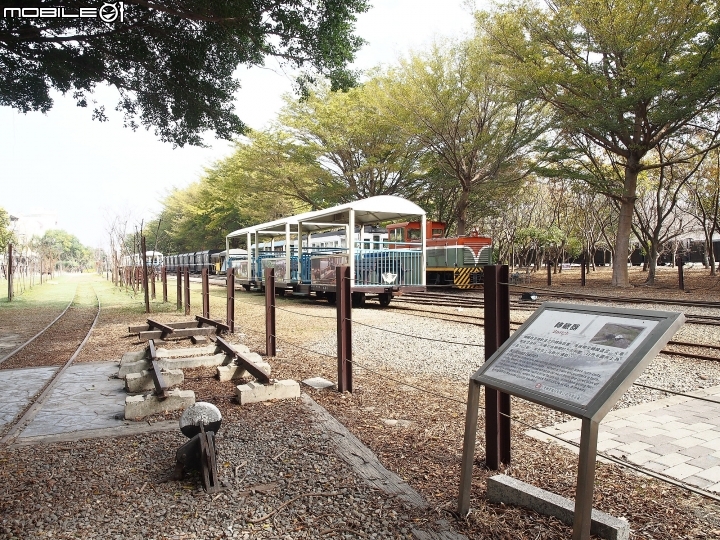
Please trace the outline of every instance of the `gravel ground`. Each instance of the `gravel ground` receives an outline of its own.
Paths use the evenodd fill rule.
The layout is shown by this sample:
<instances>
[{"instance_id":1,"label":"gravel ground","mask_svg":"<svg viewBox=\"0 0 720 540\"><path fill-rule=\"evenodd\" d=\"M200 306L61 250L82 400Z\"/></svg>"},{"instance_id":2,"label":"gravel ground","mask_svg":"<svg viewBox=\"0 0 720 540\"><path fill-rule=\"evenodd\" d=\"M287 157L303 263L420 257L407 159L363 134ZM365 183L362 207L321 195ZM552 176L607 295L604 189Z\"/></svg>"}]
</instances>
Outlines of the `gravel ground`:
<instances>
[{"instance_id":1,"label":"gravel ground","mask_svg":"<svg viewBox=\"0 0 720 540\"><path fill-rule=\"evenodd\" d=\"M169 481L175 450L186 439L174 432L0 449L0 538L308 538L405 538L414 526L427 529L442 517L467 538L558 540L570 537L570 529L554 519L511 507L486 503L485 479L494 473L483 466L484 435L479 432L472 490L473 513L464 520L452 515L456 506L468 377L483 361L482 327L417 318L406 313L367 309L354 311L354 393L308 392L377 455L382 463L419 491L431 506L425 512L413 512L361 482L328 445L323 429L314 423L299 402L277 402L241 407L230 398L232 386L212 380L209 372L191 371L183 388L195 390L199 399L210 400L220 407L225 419L218 442L220 474L228 490L210 497L200 489L196 474L181 482ZM613 465L597 464L594 507L630 521L633 540L720 538L720 505ZM271 360L274 377L300 379L320 375L332 380L336 377L335 312L325 304L278 299L279 356ZM523 436L527 426L513 421L513 466L504 472L569 498L574 496L577 457L556 445L547 445ZM713 363L661 356L646 372L658 386L690 388L720 384ZM144 315L116 313L104 319L105 325L90 341L87 349L106 358L143 345L126 336L127 325L143 322ZM261 353L264 349L263 306L259 296L237 294L238 339ZM512 412L532 427L565 420L561 414L515 399ZM460 342L464 345L409 338L356 324L364 323L400 333ZM701 339L695 333L715 329L687 325L685 340ZM187 319L175 313L161 313L161 320ZM638 401L657 398L640 392ZM212 308L217 315L222 307L222 299ZM455 314L481 314L468 309Z\"/></svg>"}]
</instances>

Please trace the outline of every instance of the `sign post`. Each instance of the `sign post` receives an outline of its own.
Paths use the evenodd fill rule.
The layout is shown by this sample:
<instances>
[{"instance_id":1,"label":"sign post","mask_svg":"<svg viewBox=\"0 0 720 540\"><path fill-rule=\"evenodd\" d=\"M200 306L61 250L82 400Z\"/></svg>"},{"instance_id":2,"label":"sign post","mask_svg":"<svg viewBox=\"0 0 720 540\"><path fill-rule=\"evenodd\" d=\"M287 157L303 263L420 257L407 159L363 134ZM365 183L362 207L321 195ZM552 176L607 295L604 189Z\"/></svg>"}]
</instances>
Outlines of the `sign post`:
<instances>
[{"instance_id":1,"label":"sign post","mask_svg":"<svg viewBox=\"0 0 720 540\"><path fill-rule=\"evenodd\" d=\"M480 385L537 403L582 419L579 463L576 493L573 540L589 540L599 423L686 320L681 313L556 303L545 303L497 351L471 378L468 398L458 510L462 516L469 512L471 479L476 435Z\"/></svg>"}]
</instances>

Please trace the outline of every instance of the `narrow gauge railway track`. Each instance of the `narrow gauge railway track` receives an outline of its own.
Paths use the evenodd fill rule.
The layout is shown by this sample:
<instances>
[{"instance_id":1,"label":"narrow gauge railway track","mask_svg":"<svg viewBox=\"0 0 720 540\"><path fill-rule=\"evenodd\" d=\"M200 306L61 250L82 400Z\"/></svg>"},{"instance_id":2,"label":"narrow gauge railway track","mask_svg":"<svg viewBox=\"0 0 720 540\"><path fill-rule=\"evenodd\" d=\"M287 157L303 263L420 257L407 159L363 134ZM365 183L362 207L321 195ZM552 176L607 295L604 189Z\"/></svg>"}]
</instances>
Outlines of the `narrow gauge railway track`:
<instances>
[{"instance_id":1,"label":"narrow gauge railway track","mask_svg":"<svg viewBox=\"0 0 720 540\"><path fill-rule=\"evenodd\" d=\"M96 311L90 324L82 307L78 305L78 312L72 309L80 293L79 289L67 309L46 328L12 353L31 353L37 355L36 350L45 350L57 337L54 332L48 331L51 327L55 330L59 331L68 345L65 348L53 348L54 362L42 361L37 363L27 359L22 359L21 366L12 366L17 357L8 356L2 361L11 360L0 365L0 369L19 367L60 366L57 370L36 394L30 398L28 402L13 420L0 428L0 444L11 444L23 430L33 419L51 393L63 373L71 366L86 344L99 319L101 309L99 297L94 289L90 286L95 297L96 305ZM70 325L80 322L74 334L65 334L63 328L59 328L61 324ZM73 345L80 336L84 336L78 346ZM31 343L33 351L28 350ZM71 352L69 359L65 360Z\"/></svg>"},{"instance_id":2,"label":"narrow gauge railway track","mask_svg":"<svg viewBox=\"0 0 720 540\"><path fill-rule=\"evenodd\" d=\"M702 344L690 342L672 340L667 345L674 348L666 348L660 351L661 354L671 355L694 359L713 361L720 361L720 345ZM428 312L426 310L403 306L391 306L388 310L399 312L414 312L423 313L419 317L441 320L480 327L484 327L484 317L471 315L440 312ZM717 356L711 356L707 354L700 354L679 350L675 347L693 348L705 351L719 351ZM525 321L518 321L510 320L511 332L517 329Z\"/></svg>"},{"instance_id":3,"label":"narrow gauge railway track","mask_svg":"<svg viewBox=\"0 0 720 540\"><path fill-rule=\"evenodd\" d=\"M484 304L483 298L477 294L469 297L463 297L453 294L427 293L408 293L393 299L393 302L444 307L482 308ZM598 302L647 303L664 303L670 305L681 305L687 307L716 307L705 303L684 302L669 300L606 297L584 296L576 296L571 293L567 296L562 294L554 295L548 295L547 299L552 297L593 300ZM686 314L686 323L699 325L720 326L720 316ZM532 301L510 301L510 309L533 310L540 306L542 302ZM720 309L720 303L714 303Z\"/></svg>"}]
</instances>

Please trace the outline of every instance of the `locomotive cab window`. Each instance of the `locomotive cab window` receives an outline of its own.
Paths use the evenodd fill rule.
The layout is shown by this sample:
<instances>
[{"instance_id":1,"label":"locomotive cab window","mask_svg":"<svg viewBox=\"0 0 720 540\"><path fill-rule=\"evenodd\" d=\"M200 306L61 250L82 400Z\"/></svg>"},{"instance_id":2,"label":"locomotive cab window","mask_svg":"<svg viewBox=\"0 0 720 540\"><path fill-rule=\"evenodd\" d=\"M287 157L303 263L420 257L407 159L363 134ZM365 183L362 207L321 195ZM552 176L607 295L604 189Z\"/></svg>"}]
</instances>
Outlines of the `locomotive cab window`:
<instances>
[{"instance_id":1,"label":"locomotive cab window","mask_svg":"<svg viewBox=\"0 0 720 540\"><path fill-rule=\"evenodd\" d=\"M408 229L408 241L420 241L421 239L421 231L418 229Z\"/></svg>"},{"instance_id":2,"label":"locomotive cab window","mask_svg":"<svg viewBox=\"0 0 720 540\"><path fill-rule=\"evenodd\" d=\"M432 231L432 237L435 238L440 238L442 237L444 232L442 228L433 228Z\"/></svg>"},{"instance_id":3,"label":"locomotive cab window","mask_svg":"<svg viewBox=\"0 0 720 540\"><path fill-rule=\"evenodd\" d=\"M390 240L396 242L400 242L404 241L404 237L403 230L402 228L395 228L397 229L393 229L392 234Z\"/></svg>"}]
</instances>

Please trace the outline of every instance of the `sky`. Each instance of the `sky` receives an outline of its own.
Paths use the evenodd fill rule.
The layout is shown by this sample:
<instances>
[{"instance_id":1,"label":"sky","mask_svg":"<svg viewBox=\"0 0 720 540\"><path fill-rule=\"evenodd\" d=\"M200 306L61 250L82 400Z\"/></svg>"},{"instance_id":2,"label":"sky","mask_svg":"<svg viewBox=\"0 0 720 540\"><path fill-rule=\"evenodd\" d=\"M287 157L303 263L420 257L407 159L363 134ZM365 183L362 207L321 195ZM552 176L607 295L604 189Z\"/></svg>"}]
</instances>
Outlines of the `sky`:
<instances>
[{"instance_id":1,"label":"sky","mask_svg":"<svg viewBox=\"0 0 720 540\"><path fill-rule=\"evenodd\" d=\"M8 107L0 107L0 206L15 215L54 214L57 219L57 227L77 236L83 244L92 247L106 247L108 223L116 216L127 216L132 225L152 219L162 208L161 199L174 188L184 188L201 177L205 169L233 153L233 142L216 139L211 133L205 138L208 148L186 147L173 149L172 144L160 142L152 131L141 128L135 131L123 127L121 115L114 111L118 93L112 88L102 86L92 95L98 104L104 104L110 120L102 123L91 119L92 107L78 108L72 98L53 93L54 107L46 114L35 112L24 114ZM357 54L353 69L366 70L381 65L391 65L409 51L423 49L435 39L446 37L458 38L472 34L473 18L465 0L374 0L375 7L358 16L356 33L368 42ZM239 117L253 129L267 127L281 108L283 94L292 92L292 76L271 60L265 67L239 68L238 74L242 87L237 93L235 106Z\"/></svg>"}]
</instances>

